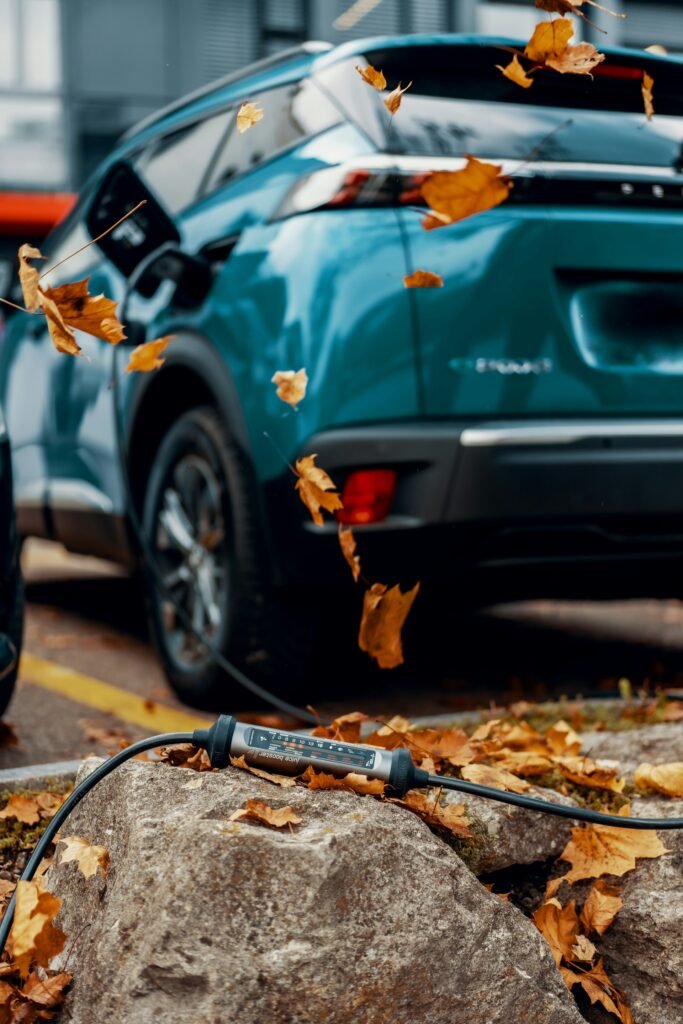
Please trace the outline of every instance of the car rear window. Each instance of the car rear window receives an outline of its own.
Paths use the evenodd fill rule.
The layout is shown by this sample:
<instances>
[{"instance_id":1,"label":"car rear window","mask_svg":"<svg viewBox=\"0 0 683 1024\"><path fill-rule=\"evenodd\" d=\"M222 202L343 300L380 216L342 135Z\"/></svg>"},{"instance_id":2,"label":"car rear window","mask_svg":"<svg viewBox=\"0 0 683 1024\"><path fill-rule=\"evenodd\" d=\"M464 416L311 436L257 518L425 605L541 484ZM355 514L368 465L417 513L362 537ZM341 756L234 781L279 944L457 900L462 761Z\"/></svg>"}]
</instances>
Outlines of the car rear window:
<instances>
[{"instance_id":1,"label":"car rear window","mask_svg":"<svg viewBox=\"0 0 683 1024\"><path fill-rule=\"evenodd\" d=\"M461 157L469 153L476 156L513 159L683 168L683 67L659 61L614 56L598 67L593 78L545 71L536 72L534 85L526 91L508 80L495 68L511 60L511 53L496 47L442 45L372 51L364 55L369 63L383 70L391 89L397 82L413 82L386 134L384 147L387 152L428 156ZM655 118L648 122L644 113L641 87L644 70L654 77Z\"/></svg>"}]
</instances>

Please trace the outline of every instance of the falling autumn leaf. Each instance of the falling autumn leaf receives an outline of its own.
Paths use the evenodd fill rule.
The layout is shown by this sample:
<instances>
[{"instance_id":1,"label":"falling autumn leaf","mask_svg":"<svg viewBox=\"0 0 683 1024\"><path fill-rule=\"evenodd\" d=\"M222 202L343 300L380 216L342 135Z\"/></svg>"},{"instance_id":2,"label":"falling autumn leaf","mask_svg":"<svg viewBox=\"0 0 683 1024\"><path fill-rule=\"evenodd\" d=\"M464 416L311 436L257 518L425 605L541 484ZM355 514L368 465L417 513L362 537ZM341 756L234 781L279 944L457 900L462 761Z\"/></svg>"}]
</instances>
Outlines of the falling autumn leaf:
<instances>
[{"instance_id":1,"label":"falling autumn leaf","mask_svg":"<svg viewBox=\"0 0 683 1024\"><path fill-rule=\"evenodd\" d=\"M499 767L481 764L471 764L462 767L461 774L464 779L485 786L517 793L522 793L530 789L529 784L511 773Z\"/></svg>"},{"instance_id":2,"label":"falling autumn leaf","mask_svg":"<svg viewBox=\"0 0 683 1024\"><path fill-rule=\"evenodd\" d=\"M338 538L342 553L353 575L354 582L357 582L361 573L360 558L356 553L356 541L351 527L344 528L340 522L338 529Z\"/></svg>"},{"instance_id":3,"label":"falling autumn leaf","mask_svg":"<svg viewBox=\"0 0 683 1024\"><path fill-rule=\"evenodd\" d=\"M466 166L459 171L436 171L431 174L421 188L423 197L442 223L451 224L473 215L493 208L506 200L512 187L511 179L501 174L503 166L484 162L468 155Z\"/></svg>"},{"instance_id":4,"label":"falling autumn leaf","mask_svg":"<svg viewBox=\"0 0 683 1024\"><path fill-rule=\"evenodd\" d=\"M244 770L255 776L277 785L282 788L295 787L297 783L292 776L274 774L264 770L248 764L242 754L238 757L230 757L230 764L234 767Z\"/></svg>"},{"instance_id":5,"label":"falling autumn leaf","mask_svg":"<svg viewBox=\"0 0 683 1024\"><path fill-rule=\"evenodd\" d=\"M89 293L88 286L90 277L54 288L45 288L45 294L58 308L63 321L71 328L80 330L115 345L126 337L124 330L116 315L117 303L102 294L94 296Z\"/></svg>"},{"instance_id":6,"label":"falling autumn leaf","mask_svg":"<svg viewBox=\"0 0 683 1024\"><path fill-rule=\"evenodd\" d=\"M574 34L572 22L565 18L559 18L537 24L531 39L525 48L524 55L536 65L552 68L560 73L590 74L594 67L605 59L605 55L600 53L590 43L584 43L574 46L567 45Z\"/></svg>"},{"instance_id":7,"label":"falling autumn leaf","mask_svg":"<svg viewBox=\"0 0 683 1024\"><path fill-rule=\"evenodd\" d=\"M103 877L106 877L109 861L109 854L104 847L97 845L92 845L86 840L76 835L58 839L59 845L64 845L65 849L60 851L60 863L75 862L85 879L92 877L100 870Z\"/></svg>"},{"instance_id":8,"label":"falling autumn leaf","mask_svg":"<svg viewBox=\"0 0 683 1024\"><path fill-rule=\"evenodd\" d=\"M633 780L638 789L653 790L669 797L676 798L683 798L683 762L674 762L666 764L654 765L644 763L637 767L634 773Z\"/></svg>"},{"instance_id":9,"label":"falling autumn leaf","mask_svg":"<svg viewBox=\"0 0 683 1024\"><path fill-rule=\"evenodd\" d=\"M527 73L520 63L516 53L511 61L507 66L496 65L497 69L501 71L504 76L523 88L528 89L533 85L533 79L529 77Z\"/></svg>"},{"instance_id":10,"label":"falling autumn leaf","mask_svg":"<svg viewBox=\"0 0 683 1024\"><path fill-rule=\"evenodd\" d=\"M555 962L558 968L563 958L570 960L572 948L577 941L579 923L574 900L563 908L557 899L551 898L541 905L532 916L532 920L550 947Z\"/></svg>"},{"instance_id":11,"label":"falling autumn leaf","mask_svg":"<svg viewBox=\"0 0 683 1024\"><path fill-rule=\"evenodd\" d=\"M277 388L276 393L278 398L296 408L296 407L305 397L308 381L306 370L302 368L298 371L289 370L285 371L277 371L271 379L272 383L276 384Z\"/></svg>"},{"instance_id":12,"label":"falling autumn leaf","mask_svg":"<svg viewBox=\"0 0 683 1024\"><path fill-rule=\"evenodd\" d=\"M75 339L74 331L66 324L56 303L43 292L39 290L39 301L41 307L45 312L49 334L56 349L63 354L78 355L81 349Z\"/></svg>"},{"instance_id":13,"label":"falling autumn leaf","mask_svg":"<svg viewBox=\"0 0 683 1024\"><path fill-rule=\"evenodd\" d=\"M379 796L384 793L385 785L381 779L373 779L357 773L350 773L342 777L314 770L310 765L301 777L310 790L343 790L353 792L360 795L372 795Z\"/></svg>"},{"instance_id":14,"label":"falling autumn leaf","mask_svg":"<svg viewBox=\"0 0 683 1024\"><path fill-rule=\"evenodd\" d=\"M377 70L370 65L364 68L356 65L356 70L364 81L379 91L383 91L386 87L386 79L382 72Z\"/></svg>"},{"instance_id":15,"label":"falling autumn leaf","mask_svg":"<svg viewBox=\"0 0 683 1024\"><path fill-rule=\"evenodd\" d=\"M277 829L300 823L302 820L292 807L288 806L279 808L273 808L261 800L248 799L242 808L238 809L230 816L229 821L244 819L254 821L272 828Z\"/></svg>"},{"instance_id":16,"label":"falling autumn leaf","mask_svg":"<svg viewBox=\"0 0 683 1024\"><path fill-rule=\"evenodd\" d=\"M28 261L32 259L45 259L40 250L26 243L21 245L18 252L19 264L19 277L25 305L28 310L34 312L40 305L39 271Z\"/></svg>"},{"instance_id":17,"label":"falling autumn leaf","mask_svg":"<svg viewBox=\"0 0 683 1024\"><path fill-rule=\"evenodd\" d=\"M593 886L583 906L581 913L581 921L586 932L601 935L610 927L623 905L623 901L619 893L615 888L610 886L603 880L598 880Z\"/></svg>"},{"instance_id":18,"label":"falling autumn leaf","mask_svg":"<svg viewBox=\"0 0 683 1024\"><path fill-rule=\"evenodd\" d=\"M394 668L404 662L401 639L401 630L420 587L419 582L410 590L403 593L397 585L388 590L386 584L376 583L365 592L362 617L358 639L359 647L376 660L380 668Z\"/></svg>"},{"instance_id":19,"label":"falling autumn leaf","mask_svg":"<svg viewBox=\"0 0 683 1024\"><path fill-rule=\"evenodd\" d=\"M36 799L33 797L27 797L15 793L10 795L9 799L6 805L0 812L0 820L14 819L27 825L36 824L40 819L40 809Z\"/></svg>"},{"instance_id":20,"label":"falling autumn leaf","mask_svg":"<svg viewBox=\"0 0 683 1024\"><path fill-rule=\"evenodd\" d=\"M384 100L384 104L392 116L397 112L400 107L403 94L414 84L411 82L404 88L402 88L400 83Z\"/></svg>"},{"instance_id":21,"label":"falling autumn leaf","mask_svg":"<svg viewBox=\"0 0 683 1024\"><path fill-rule=\"evenodd\" d=\"M593 0L535 0L536 7L549 13L566 14L575 14L580 17L586 19L586 15L581 9L584 3L588 5L611 15L617 18L623 19L627 16L623 13L619 13L601 5Z\"/></svg>"},{"instance_id":22,"label":"falling autumn leaf","mask_svg":"<svg viewBox=\"0 0 683 1024\"><path fill-rule=\"evenodd\" d=\"M238 111L236 120L238 132L242 134L264 118L264 111L252 102L248 102L241 105Z\"/></svg>"},{"instance_id":23,"label":"falling autumn leaf","mask_svg":"<svg viewBox=\"0 0 683 1024\"><path fill-rule=\"evenodd\" d=\"M147 342L136 347L132 350L125 372L149 372L160 368L166 360L160 356L174 336L168 335L158 339Z\"/></svg>"},{"instance_id":24,"label":"falling autumn leaf","mask_svg":"<svg viewBox=\"0 0 683 1024\"><path fill-rule=\"evenodd\" d=\"M339 494L334 490L335 485L326 472L322 468L315 466L316 453L296 461L295 467L298 477L296 488L303 503L309 510L315 525L323 525L323 519L320 509L322 508L331 513L344 507Z\"/></svg>"},{"instance_id":25,"label":"falling autumn leaf","mask_svg":"<svg viewBox=\"0 0 683 1024\"><path fill-rule=\"evenodd\" d=\"M642 93L645 111L647 119L651 120L654 115L653 91L654 83L654 79L647 72L643 72Z\"/></svg>"},{"instance_id":26,"label":"falling autumn leaf","mask_svg":"<svg viewBox=\"0 0 683 1024\"><path fill-rule=\"evenodd\" d=\"M410 274L403 277L403 281L406 288L424 288L443 287L443 278L439 275L430 271L421 270L417 270Z\"/></svg>"},{"instance_id":27,"label":"falling autumn leaf","mask_svg":"<svg viewBox=\"0 0 683 1024\"><path fill-rule=\"evenodd\" d=\"M61 905L61 901L43 888L40 882L20 880L17 885L15 910L12 928L7 941L7 948L16 968L23 977L27 975L32 964L47 967L51 959L62 951L66 940L66 935L52 923Z\"/></svg>"}]
</instances>

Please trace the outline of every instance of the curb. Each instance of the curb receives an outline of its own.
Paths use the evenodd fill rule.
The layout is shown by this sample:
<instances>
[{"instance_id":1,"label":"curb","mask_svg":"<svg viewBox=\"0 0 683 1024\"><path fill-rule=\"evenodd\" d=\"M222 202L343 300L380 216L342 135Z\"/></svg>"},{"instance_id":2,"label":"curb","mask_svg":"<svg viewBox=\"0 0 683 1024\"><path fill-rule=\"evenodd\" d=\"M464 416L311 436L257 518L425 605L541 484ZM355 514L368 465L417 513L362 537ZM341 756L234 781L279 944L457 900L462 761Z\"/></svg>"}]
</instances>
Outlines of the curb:
<instances>
[{"instance_id":1,"label":"curb","mask_svg":"<svg viewBox=\"0 0 683 1024\"><path fill-rule=\"evenodd\" d=\"M0 770L0 790L32 789L41 790L50 781L68 782L75 780L77 772L82 763L82 759L23 766Z\"/></svg>"}]
</instances>

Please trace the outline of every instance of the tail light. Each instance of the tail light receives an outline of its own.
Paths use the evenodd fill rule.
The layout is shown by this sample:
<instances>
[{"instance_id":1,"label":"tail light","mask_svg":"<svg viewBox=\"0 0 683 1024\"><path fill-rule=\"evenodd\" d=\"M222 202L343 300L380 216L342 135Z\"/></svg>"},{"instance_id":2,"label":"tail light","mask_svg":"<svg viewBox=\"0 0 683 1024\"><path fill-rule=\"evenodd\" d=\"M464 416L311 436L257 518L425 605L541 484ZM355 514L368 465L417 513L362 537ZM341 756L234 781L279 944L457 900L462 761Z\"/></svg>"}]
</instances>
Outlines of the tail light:
<instances>
[{"instance_id":1,"label":"tail light","mask_svg":"<svg viewBox=\"0 0 683 1024\"><path fill-rule=\"evenodd\" d=\"M383 521L389 514L393 504L396 488L396 471L388 469L365 469L351 472L346 479L342 493L343 509L337 513L337 520L342 523L354 525L368 524Z\"/></svg>"}]
</instances>

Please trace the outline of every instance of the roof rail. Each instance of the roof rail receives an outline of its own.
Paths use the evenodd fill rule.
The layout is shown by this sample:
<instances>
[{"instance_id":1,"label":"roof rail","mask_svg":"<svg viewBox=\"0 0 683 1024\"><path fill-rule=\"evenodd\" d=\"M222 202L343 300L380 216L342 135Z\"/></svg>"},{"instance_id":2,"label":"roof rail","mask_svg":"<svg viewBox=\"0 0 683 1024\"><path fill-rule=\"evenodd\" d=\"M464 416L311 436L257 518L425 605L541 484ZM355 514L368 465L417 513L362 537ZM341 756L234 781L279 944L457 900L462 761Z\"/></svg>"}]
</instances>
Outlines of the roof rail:
<instances>
[{"instance_id":1,"label":"roof rail","mask_svg":"<svg viewBox=\"0 0 683 1024\"><path fill-rule=\"evenodd\" d=\"M121 141L125 141L166 118L166 117L192 103L222 88L258 73L287 63L303 55L322 53L334 49L332 44L320 41L307 41L297 46L292 47L252 63L224 77L217 79L174 101L133 125L122 134Z\"/></svg>"}]
</instances>

